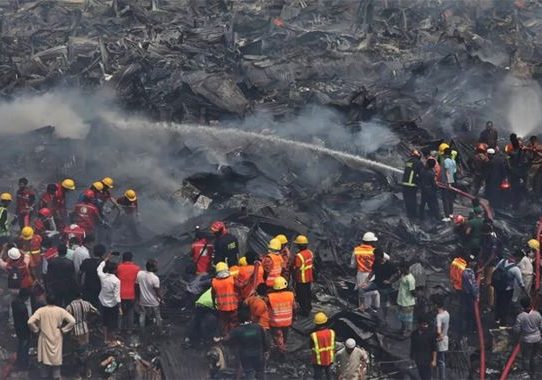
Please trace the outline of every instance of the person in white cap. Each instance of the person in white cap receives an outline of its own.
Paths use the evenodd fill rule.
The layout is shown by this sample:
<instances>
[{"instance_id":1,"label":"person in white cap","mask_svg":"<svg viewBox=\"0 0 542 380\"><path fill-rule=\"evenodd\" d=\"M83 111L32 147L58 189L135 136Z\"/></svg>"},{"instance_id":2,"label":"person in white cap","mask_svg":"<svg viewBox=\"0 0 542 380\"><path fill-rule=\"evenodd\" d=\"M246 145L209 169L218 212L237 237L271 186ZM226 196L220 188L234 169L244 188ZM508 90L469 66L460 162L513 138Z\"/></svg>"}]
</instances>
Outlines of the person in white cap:
<instances>
[{"instance_id":1,"label":"person in white cap","mask_svg":"<svg viewBox=\"0 0 542 380\"><path fill-rule=\"evenodd\" d=\"M369 357L367 352L363 348L357 347L356 342L352 337L346 340L344 347L339 350L336 354L336 361L338 369L338 380L365 380Z\"/></svg>"}]
</instances>

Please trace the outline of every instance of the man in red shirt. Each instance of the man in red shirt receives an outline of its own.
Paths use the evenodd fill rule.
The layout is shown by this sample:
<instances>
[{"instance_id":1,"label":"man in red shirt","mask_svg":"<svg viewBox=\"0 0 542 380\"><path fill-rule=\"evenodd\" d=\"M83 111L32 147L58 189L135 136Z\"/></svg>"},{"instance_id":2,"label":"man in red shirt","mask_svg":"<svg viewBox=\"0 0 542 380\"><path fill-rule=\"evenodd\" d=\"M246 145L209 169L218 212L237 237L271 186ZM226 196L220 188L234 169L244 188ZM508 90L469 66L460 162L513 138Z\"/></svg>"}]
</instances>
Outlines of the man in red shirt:
<instances>
[{"instance_id":1,"label":"man in red shirt","mask_svg":"<svg viewBox=\"0 0 542 380\"><path fill-rule=\"evenodd\" d=\"M129 332L133 331L134 326L135 286L137 275L141 268L136 264L132 262L133 258L133 254L130 252L124 252L122 256L122 263L119 264L117 268L117 276L120 280L120 291L122 314L122 329Z\"/></svg>"},{"instance_id":2,"label":"man in red shirt","mask_svg":"<svg viewBox=\"0 0 542 380\"><path fill-rule=\"evenodd\" d=\"M16 211L18 219L19 224L21 229L26 226L30 225L30 214L33 208L35 201L35 194L33 190L28 186L28 178L20 178L18 182L19 189L17 190L16 197Z\"/></svg>"},{"instance_id":3,"label":"man in red shirt","mask_svg":"<svg viewBox=\"0 0 542 380\"><path fill-rule=\"evenodd\" d=\"M197 226L195 233L195 239L192 245L191 249L192 255L192 259L195 265L197 275L210 273L211 266L214 249L213 245L205 235L205 233Z\"/></svg>"},{"instance_id":4,"label":"man in red shirt","mask_svg":"<svg viewBox=\"0 0 542 380\"><path fill-rule=\"evenodd\" d=\"M85 190L84 195L83 202L77 204L74 209L74 222L82 228L84 229L87 235L94 234L97 222L101 222L101 218L100 213L97 207L93 204L94 196L94 192L91 190Z\"/></svg>"}]
</instances>

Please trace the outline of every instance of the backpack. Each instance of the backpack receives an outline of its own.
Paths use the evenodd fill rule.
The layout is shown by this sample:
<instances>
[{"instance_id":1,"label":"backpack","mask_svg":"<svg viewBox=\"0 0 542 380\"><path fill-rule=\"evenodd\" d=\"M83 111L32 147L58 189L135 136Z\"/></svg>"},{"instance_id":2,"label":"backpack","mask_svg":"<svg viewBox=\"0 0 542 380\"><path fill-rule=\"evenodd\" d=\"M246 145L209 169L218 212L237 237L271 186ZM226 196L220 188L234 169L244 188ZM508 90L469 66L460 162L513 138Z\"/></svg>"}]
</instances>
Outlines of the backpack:
<instances>
[{"instance_id":1,"label":"backpack","mask_svg":"<svg viewBox=\"0 0 542 380\"><path fill-rule=\"evenodd\" d=\"M22 274L19 267L15 265L9 267L8 272L8 288L11 289L20 289L22 284Z\"/></svg>"},{"instance_id":2,"label":"backpack","mask_svg":"<svg viewBox=\"0 0 542 380\"><path fill-rule=\"evenodd\" d=\"M504 291L510 285L513 280L513 278L510 273L509 269L516 265L515 264L505 267L505 263L500 263L495 269L492 276L492 281L491 285L494 287L496 291Z\"/></svg>"}]
</instances>

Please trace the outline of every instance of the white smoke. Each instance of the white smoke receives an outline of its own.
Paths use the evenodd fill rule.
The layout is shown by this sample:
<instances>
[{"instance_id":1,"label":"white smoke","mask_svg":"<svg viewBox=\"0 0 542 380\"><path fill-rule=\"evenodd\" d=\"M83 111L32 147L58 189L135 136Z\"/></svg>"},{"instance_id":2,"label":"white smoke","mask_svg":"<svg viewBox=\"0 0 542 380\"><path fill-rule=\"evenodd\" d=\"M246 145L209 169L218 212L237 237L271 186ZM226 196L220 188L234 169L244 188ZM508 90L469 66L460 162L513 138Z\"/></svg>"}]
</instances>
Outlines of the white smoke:
<instances>
[{"instance_id":1,"label":"white smoke","mask_svg":"<svg viewBox=\"0 0 542 380\"><path fill-rule=\"evenodd\" d=\"M506 106L505 110L508 124L511 130L521 137L527 138L542 126L542 90L539 84L535 81L531 79L522 79L509 74L505 79L501 88L506 100Z\"/></svg>"}]
</instances>

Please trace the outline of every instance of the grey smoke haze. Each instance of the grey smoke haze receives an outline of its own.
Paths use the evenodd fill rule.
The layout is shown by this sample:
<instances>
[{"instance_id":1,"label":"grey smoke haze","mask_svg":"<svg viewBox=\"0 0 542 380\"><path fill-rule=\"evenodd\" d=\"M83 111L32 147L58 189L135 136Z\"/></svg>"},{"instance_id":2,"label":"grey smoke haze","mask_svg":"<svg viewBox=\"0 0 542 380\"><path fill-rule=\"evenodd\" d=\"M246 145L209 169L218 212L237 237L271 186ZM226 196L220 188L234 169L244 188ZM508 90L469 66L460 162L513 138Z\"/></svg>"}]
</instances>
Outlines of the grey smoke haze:
<instances>
[{"instance_id":1,"label":"grey smoke haze","mask_svg":"<svg viewBox=\"0 0 542 380\"><path fill-rule=\"evenodd\" d=\"M527 138L532 134L540 131L542 124L542 90L539 84L535 81L531 79L523 79L509 74L503 82L501 87L505 98L505 104L506 119L509 125L510 130L522 137Z\"/></svg>"}]
</instances>

